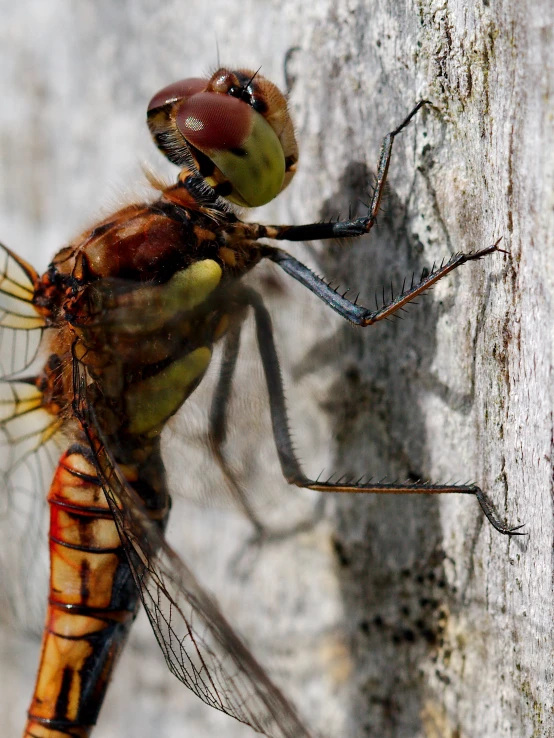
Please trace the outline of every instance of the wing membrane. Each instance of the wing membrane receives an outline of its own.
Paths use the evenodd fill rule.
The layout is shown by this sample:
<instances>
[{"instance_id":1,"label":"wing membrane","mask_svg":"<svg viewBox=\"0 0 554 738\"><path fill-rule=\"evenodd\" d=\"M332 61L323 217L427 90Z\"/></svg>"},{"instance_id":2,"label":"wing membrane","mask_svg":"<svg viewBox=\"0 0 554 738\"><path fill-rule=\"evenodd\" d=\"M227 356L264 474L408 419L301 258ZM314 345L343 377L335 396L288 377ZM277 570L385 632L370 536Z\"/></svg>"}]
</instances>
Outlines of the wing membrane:
<instances>
[{"instance_id":1,"label":"wing membrane","mask_svg":"<svg viewBox=\"0 0 554 738\"><path fill-rule=\"evenodd\" d=\"M35 632L41 629L48 580L47 531L47 514L46 493L58 455L60 439L59 430L62 422L42 407L42 395L32 380L24 381L0 381L0 572L0 613L2 620L17 622L18 627Z\"/></svg>"},{"instance_id":2,"label":"wing membrane","mask_svg":"<svg viewBox=\"0 0 554 738\"><path fill-rule=\"evenodd\" d=\"M87 401L87 378L85 369L74 360L75 411L84 428L94 453L102 485L111 509L146 611L169 668L173 674L207 704L232 716L271 738L309 738L310 734L303 725L294 708L271 681L224 618L215 602L203 589L192 573L164 539L162 531L147 515L139 497L126 480L117 463L104 443L92 409Z\"/></svg>"},{"instance_id":3,"label":"wing membrane","mask_svg":"<svg viewBox=\"0 0 554 738\"><path fill-rule=\"evenodd\" d=\"M42 394L36 387L33 380L23 381L0 381L0 448L3 452L6 466L6 473L12 474L21 462L34 453L51 439L61 427L61 419L54 416L42 406Z\"/></svg>"},{"instance_id":4,"label":"wing membrane","mask_svg":"<svg viewBox=\"0 0 554 738\"><path fill-rule=\"evenodd\" d=\"M37 353L46 319L38 313L32 301L38 279L38 275L31 266L0 243L0 376L5 377L21 371L31 364Z\"/></svg>"}]
</instances>

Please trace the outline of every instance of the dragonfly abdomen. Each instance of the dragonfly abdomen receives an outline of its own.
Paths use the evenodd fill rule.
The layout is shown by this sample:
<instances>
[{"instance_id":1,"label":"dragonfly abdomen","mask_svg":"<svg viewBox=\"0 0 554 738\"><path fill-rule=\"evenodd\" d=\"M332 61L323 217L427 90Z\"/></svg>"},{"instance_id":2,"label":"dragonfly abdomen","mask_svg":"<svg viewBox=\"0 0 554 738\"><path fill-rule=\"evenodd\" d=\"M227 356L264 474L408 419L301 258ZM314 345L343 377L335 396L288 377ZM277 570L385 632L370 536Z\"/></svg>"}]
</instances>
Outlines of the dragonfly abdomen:
<instances>
[{"instance_id":1,"label":"dragonfly abdomen","mask_svg":"<svg viewBox=\"0 0 554 738\"><path fill-rule=\"evenodd\" d=\"M51 562L50 591L39 671L24 738L84 738L89 735L95 723L115 663L124 644L138 607L138 593L125 556L114 520L87 449L75 444L60 459L48 497L50 508L50 552Z\"/></svg>"}]
</instances>

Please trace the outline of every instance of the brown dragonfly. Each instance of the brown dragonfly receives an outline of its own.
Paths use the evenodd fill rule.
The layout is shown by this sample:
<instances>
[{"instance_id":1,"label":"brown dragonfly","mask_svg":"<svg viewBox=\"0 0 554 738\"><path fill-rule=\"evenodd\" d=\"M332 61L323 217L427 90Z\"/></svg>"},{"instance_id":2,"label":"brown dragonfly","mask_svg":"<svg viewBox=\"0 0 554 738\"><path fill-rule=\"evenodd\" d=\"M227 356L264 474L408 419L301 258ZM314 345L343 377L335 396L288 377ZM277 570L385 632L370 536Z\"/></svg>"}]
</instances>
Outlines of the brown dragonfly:
<instances>
[{"instance_id":1,"label":"brown dragonfly","mask_svg":"<svg viewBox=\"0 0 554 738\"><path fill-rule=\"evenodd\" d=\"M5 480L5 515L13 499L16 515L31 520L31 498L20 501L21 479L37 457L63 447L47 496L50 512L50 583L40 665L24 735L28 738L83 738L92 732L115 664L141 601L171 672L206 703L274 738L302 738L310 735L291 703L270 680L189 569L163 537L171 502L160 451L161 431L203 379L217 341L223 341L223 359L210 413L210 434L213 457L248 515L249 510L224 453L228 408L243 321L252 312L268 392L273 434L282 471L289 484L325 492L420 493L463 493L475 496L494 529L509 536L520 532L499 521L486 495L477 486L313 480L304 475L293 449L271 319L259 294L241 280L263 259L270 259L353 325L365 327L389 317L460 265L500 251L497 244L470 254L459 253L374 310L348 300L284 250L265 241L355 238L371 231L380 207L394 140L425 104L422 100L383 141L376 184L366 215L330 223L268 226L240 221L232 206L253 207L269 202L290 183L297 166L298 150L285 98L275 85L255 72L220 68L208 79L188 78L162 89L148 106L148 125L158 148L181 170L174 185L164 186L151 179L157 193L151 201L134 204L113 213L60 250L43 276L5 247L0 250L0 321L2 328L1 434L9 456ZM28 476L25 488L42 486L46 480ZM44 359L35 372L37 354Z\"/></svg>"}]
</instances>

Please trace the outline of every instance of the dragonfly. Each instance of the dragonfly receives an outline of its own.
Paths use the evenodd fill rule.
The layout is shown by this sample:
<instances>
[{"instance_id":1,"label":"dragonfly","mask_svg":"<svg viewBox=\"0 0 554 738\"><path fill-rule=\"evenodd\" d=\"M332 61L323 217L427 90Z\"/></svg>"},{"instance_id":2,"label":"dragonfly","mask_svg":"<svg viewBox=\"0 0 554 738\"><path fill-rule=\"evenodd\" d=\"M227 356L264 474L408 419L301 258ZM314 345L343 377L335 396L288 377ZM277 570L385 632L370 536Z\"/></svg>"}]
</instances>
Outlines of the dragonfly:
<instances>
[{"instance_id":1,"label":"dragonfly","mask_svg":"<svg viewBox=\"0 0 554 738\"><path fill-rule=\"evenodd\" d=\"M50 572L47 611L38 673L24 732L24 738L84 738L91 735L115 666L141 602L171 672L204 702L272 738L307 738L312 734L289 699L275 686L186 563L175 552L164 537L172 501L161 454L161 432L199 385L209 366L216 343L222 342L222 360L209 415L211 451L239 503L256 524L226 455L228 409L244 320L253 313L266 386L274 440L283 475L290 484L326 493L463 494L475 496L489 522L501 535L521 535L520 528L503 525L486 493L474 485L309 479L303 471L293 448L271 318L260 294L242 279L264 259L270 260L353 326L368 327L393 315L458 267L501 251L498 243L471 253L458 253L373 309L346 298L275 242L358 238L373 229L381 206L394 140L428 102L418 102L403 122L383 138L373 193L365 214L343 220L296 225L265 225L242 221L236 208L252 208L269 202L290 184L298 164L298 147L285 95L257 71L221 68L207 78L187 78L161 89L148 104L147 122L156 146L179 170L175 183L168 186L149 176L155 192L150 200L126 206L97 223L59 251L43 275L5 246L0 247L0 325L2 332L0 399L0 432L8 456L2 510L19 489L18 476L40 454L60 454L48 490ZM46 481L37 476L33 481L37 496Z\"/></svg>"}]
</instances>

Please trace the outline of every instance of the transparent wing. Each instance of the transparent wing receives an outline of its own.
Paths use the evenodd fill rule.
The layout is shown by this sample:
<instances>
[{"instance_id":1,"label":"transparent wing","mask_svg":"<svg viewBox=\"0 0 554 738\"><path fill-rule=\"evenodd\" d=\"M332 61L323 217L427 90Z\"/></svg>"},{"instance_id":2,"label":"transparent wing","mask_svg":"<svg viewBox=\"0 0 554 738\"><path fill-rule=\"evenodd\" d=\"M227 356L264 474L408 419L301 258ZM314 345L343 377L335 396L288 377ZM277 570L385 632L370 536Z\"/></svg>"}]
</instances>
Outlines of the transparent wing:
<instances>
[{"instance_id":1,"label":"transparent wing","mask_svg":"<svg viewBox=\"0 0 554 738\"><path fill-rule=\"evenodd\" d=\"M282 504L288 488L280 484L281 478L273 479L271 484L255 485L260 473L267 482L268 467L275 459L266 390L255 350L242 351L227 410L226 437L222 450L236 481L249 505L262 517L268 516L278 503ZM211 446L212 438L209 415L221 369L221 347L216 346L211 364L199 387L164 428L163 445L165 455L169 460L181 457L180 449L186 447L195 473L190 478L184 479L179 467L168 462L167 473L172 494L204 507L244 509L218 463L217 451ZM263 439L263 452L252 453L251 437Z\"/></svg>"},{"instance_id":2,"label":"transparent wing","mask_svg":"<svg viewBox=\"0 0 554 738\"><path fill-rule=\"evenodd\" d=\"M0 599L2 620L16 623L20 629L35 632L41 630L48 580L47 523L48 515L46 495L59 452L61 421L42 407L42 395L32 380L10 381L2 380L0 384Z\"/></svg>"},{"instance_id":3,"label":"transparent wing","mask_svg":"<svg viewBox=\"0 0 554 738\"><path fill-rule=\"evenodd\" d=\"M96 460L102 485L109 503L145 609L170 671L207 704L232 716L271 738L309 738L310 734L303 725L294 708L271 681L224 618L215 602L203 589L189 569L166 542L158 526L149 519L138 496L130 486L102 439L102 435L87 399L88 378L84 367L74 361L75 412L87 435Z\"/></svg>"},{"instance_id":4,"label":"transparent wing","mask_svg":"<svg viewBox=\"0 0 554 738\"><path fill-rule=\"evenodd\" d=\"M278 461L272 429L266 382L259 354L252 316L248 314L243 321L236 369L231 374L225 358L227 352L226 339L214 347L214 355L208 371L197 389L164 428L162 443L170 490L175 499L179 497L201 507L220 508L231 507L247 517L255 526L259 524L268 531L291 529L313 517L313 497L298 494L298 488L290 486L284 478ZM224 417L224 437L219 447L213 445L219 433L211 420L215 416ZM187 456L192 473L185 477L179 464L171 461L182 458L182 448L187 448ZM302 431L303 416L295 411L294 399L291 404L294 429ZM230 378L228 392L221 392L222 378ZM295 390L289 386L293 398Z\"/></svg>"},{"instance_id":5,"label":"transparent wing","mask_svg":"<svg viewBox=\"0 0 554 738\"><path fill-rule=\"evenodd\" d=\"M36 356L41 340L45 319L37 311L32 301L38 279L38 275L31 266L0 243L0 376L5 377L18 373L30 365Z\"/></svg>"}]
</instances>

